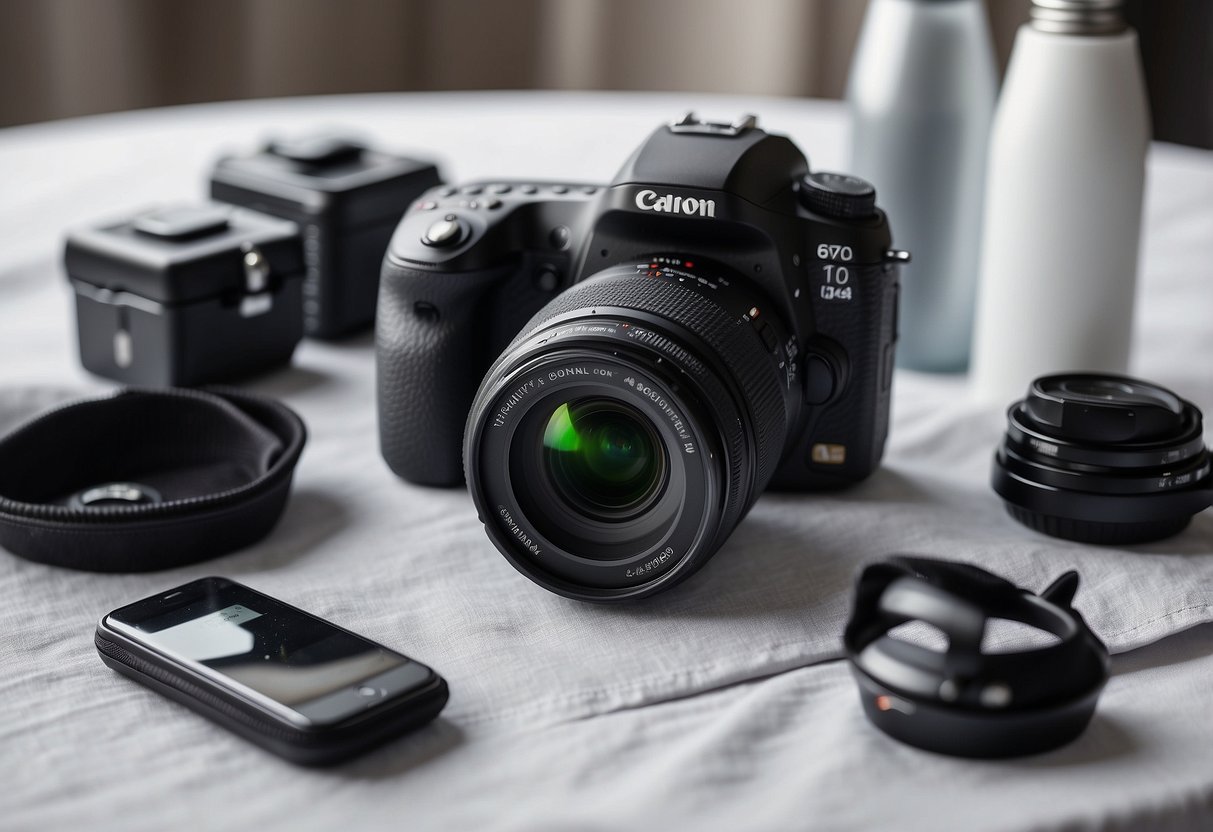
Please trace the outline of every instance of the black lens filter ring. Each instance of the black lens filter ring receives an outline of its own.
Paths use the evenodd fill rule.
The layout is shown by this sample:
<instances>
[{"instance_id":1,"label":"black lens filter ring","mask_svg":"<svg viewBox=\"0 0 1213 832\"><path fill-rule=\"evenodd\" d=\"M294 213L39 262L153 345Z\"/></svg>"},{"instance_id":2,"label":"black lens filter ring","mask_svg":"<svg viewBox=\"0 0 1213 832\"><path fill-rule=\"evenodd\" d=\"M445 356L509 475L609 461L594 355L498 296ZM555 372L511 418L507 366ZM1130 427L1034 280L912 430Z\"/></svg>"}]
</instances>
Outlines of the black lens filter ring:
<instances>
[{"instance_id":1,"label":"black lens filter ring","mask_svg":"<svg viewBox=\"0 0 1213 832\"><path fill-rule=\"evenodd\" d=\"M1071 604L1080 580L1076 572L1066 572L1038 596L974 565L913 557L894 557L866 568L860 578L843 641L865 713L874 725L889 736L915 747L948 755L977 758L1015 757L1048 751L1076 739L1089 724L1108 676L1108 651ZM982 652L987 626L992 619L1004 619L1028 625L1056 637L1052 644L1007 652ZM945 650L936 650L890 634L897 626L919 620L940 629L949 641Z\"/></svg>"},{"instance_id":2,"label":"black lens filter ring","mask_svg":"<svg viewBox=\"0 0 1213 832\"><path fill-rule=\"evenodd\" d=\"M1121 376L1078 373L1042 377L1033 382L1026 397L1008 408L1008 430L995 456L991 484L1015 519L1038 531L1061 538L1113 546L1161 539L1183 531L1194 514L1213 504L1212 460L1204 442L1201 412L1195 405L1152 383Z\"/></svg>"}]
</instances>

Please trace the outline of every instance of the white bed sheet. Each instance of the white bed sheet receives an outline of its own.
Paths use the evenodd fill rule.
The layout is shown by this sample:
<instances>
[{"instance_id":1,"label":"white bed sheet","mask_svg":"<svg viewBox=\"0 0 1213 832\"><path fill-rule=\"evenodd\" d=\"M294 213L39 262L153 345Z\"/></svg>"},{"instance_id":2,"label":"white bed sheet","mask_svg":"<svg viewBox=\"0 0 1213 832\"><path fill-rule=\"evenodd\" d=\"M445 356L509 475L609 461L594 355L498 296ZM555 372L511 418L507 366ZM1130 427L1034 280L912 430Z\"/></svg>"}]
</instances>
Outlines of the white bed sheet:
<instances>
[{"instance_id":1,"label":"white bed sheet","mask_svg":"<svg viewBox=\"0 0 1213 832\"><path fill-rule=\"evenodd\" d=\"M250 384L293 405L312 432L283 522L263 544L210 563L149 575L91 575L31 564L0 554L0 694L0 828L228 828L255 823L271 828L383 827L540 829L631 828L863 829L1208 828L1213 825L1213 627L1195 626L1213 619L1213 513L1205 512L1177 539L1143 546L1101 550L1035 535L1009 519L987 485L990 456L1004 422L1001 411L968 402L962 380L898 373L887 464L865 484L841 494L765 496L712 563L684 585L649 601L615 608L585 605L552 596L519 577L487 542L464 491L420 489L395 481L376 455L371 339L336 344L304 343L291 369ZM356 126L384 145L420 154L437 149L451 180L498 176L604 180L654 125L691 106L722 118L746 110L800 142L817 168L845 168L843 112L837 104L789 99L571 94L365 96L204 106L93 118L0 132L0 431L53 402L110 386L81 372L75 357L71 298L58 263L63 228L142 205L200 196L209 161L223 148L245 146L269 132L332 124ZM1038 590L1068 567L1084 575L1078 606L1119 656L1096 721L1079 741L1058 752L1008 764L955 761L896 745L865 724L845 665L832 661L859 564L896 551L972 560ZM432 663L452 684L452 700L437 725L333 772L302 771L276 760L102 667L90 642L94 620L117 605L203 574L227 574ZM1213 414L1213 154L1158 144L1152 150L1133 370L1175 388Z\"/></svg>"}]
</instances>

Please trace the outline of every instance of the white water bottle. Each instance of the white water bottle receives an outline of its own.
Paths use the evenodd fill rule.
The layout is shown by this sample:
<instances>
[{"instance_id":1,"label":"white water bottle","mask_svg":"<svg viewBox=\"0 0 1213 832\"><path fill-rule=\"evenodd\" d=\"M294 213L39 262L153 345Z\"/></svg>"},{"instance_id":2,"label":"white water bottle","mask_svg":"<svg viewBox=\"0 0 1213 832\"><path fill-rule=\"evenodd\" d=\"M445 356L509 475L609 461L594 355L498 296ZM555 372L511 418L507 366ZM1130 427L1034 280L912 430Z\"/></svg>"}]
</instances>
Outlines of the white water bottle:
<instances>
[{"instance_id":1,"label":"white water bottle","mask_svg":"<svg viewBox=\"0 0 1213 832\"><path fill-rule=\"evenodd\" d=\"M902 271L897 365L919 370L944 372L966 370L971 346L985 162L997 88L996 68L983 0L872 0L868 8L848 81L852 157L848 170L875 184L899 247L909 250L914 258Z\"/></svg>"},{"instance_id":2,"label":"white water bottle","mask_svg":"<svg viewBox=\"0 0 1213 832\"><path fill-rule=\"evenodd\" d=\"M1032 20L1018 31L991 134L972 373L973 388L981 400L1007 402L1022 396L1033 378L1052 371L1127 371L1139 243L1145 159L1150 128L1136 33L1126 26L1120 14L1120 0L1033 0Z\"/></svg>"}]
</instances>

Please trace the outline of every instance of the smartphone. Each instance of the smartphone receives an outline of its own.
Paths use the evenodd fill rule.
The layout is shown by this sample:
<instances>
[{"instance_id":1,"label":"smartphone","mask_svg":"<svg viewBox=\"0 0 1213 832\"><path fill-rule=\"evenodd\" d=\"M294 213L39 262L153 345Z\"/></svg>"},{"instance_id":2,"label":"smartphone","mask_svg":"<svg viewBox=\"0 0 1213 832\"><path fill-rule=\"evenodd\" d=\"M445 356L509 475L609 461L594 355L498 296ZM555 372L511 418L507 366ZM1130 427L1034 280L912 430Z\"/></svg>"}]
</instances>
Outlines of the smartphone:
<instances>
[{"instance_id":1,"label":"smartphone","mask_svg":"<svg viewBox=\"0 0 1213 832\"><path fill-rule=\"evenodd\" d=\"M404 655L255 590L225 578L208 576L109 612L97 625L95 642L103 663L284 758L303 765L327 765L339 762L435 719L449 695L446 683L436 672Z\"/></svg>"}]
</instances>

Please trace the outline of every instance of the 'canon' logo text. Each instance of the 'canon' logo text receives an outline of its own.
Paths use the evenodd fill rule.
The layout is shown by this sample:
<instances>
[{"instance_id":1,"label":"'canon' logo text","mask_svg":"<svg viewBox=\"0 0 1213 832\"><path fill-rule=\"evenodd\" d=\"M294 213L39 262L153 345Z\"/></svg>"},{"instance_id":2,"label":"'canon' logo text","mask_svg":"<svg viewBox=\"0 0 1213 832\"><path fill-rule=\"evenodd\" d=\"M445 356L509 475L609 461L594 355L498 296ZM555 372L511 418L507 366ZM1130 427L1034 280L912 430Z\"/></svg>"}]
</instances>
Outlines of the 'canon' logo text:
<instances>
[{"instance_id":1,"label":"'canon' logo text","mask_svg":"<svg viewBox=\"0 0 1213 832\"><path fill-rule=\"evenodd\" d=\"M658 196L654 190L643 190L636 194L635 203L638 208L642 210L691 216L714 217L715 205L714 200L689 197L681 197L670 194Z\"/></svg>"}]
</instances>

